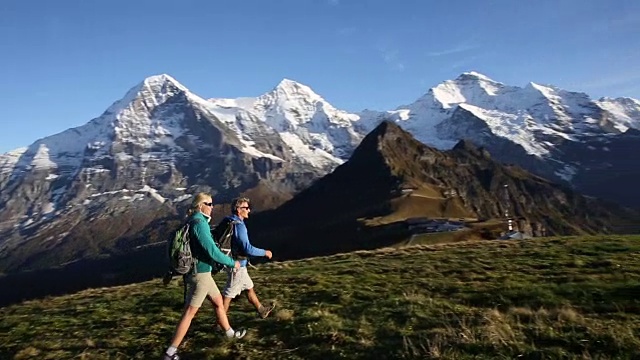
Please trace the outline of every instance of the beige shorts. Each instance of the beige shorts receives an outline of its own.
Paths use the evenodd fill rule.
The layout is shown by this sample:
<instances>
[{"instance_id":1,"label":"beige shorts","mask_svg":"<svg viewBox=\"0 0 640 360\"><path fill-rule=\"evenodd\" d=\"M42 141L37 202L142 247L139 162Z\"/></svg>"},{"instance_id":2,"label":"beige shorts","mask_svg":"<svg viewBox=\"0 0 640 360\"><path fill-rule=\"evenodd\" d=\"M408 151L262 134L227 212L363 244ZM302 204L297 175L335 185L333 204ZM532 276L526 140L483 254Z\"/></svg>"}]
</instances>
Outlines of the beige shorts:
<instances>
[{"instance_id":1,"label":"beige shorts","mask_svg":"<svg viewBox=\"0 0 640 360\"><path fill-rule=\"evenodd\" d=\"M254 286L253 282L249 275L246 267L241 267L237 269L229 269L227 272L227 282L225 288L223 292L224 297L234 298L238 295L245 290L252 289Z\"/></svg>"},{"instance_id":2,"label":"beige shorts","mask_svg":"<svg viewBox=\"0 0 640 360\"><path fill-rule=\"evenodd\" d=\"M206 297L213 298L221 294L210 272L203 273L198 273L194 276L190 275L187 280L189 285L188 287L187 302L190 306L200 308Z\"/></svg>"}]
</instances>

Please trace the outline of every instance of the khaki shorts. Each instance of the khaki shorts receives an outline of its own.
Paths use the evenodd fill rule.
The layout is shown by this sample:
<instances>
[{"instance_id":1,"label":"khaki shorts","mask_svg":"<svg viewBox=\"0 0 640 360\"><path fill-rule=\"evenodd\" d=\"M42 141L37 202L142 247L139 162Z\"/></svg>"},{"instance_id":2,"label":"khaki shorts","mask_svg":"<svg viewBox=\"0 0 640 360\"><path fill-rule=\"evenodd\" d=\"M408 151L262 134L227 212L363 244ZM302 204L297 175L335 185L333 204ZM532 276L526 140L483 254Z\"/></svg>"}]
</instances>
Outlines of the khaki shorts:
<instances>
[{"instance_id":1,"label":"khaki shorts","mask_svg":"<svg viewBox=\"0 0 640 360\"><path fill-rule=\"evenodd\" d=\"M223 293L224 297L234 298L238 295L245 290L252 289L254 286L253 282L248 273L246 267L241 267L237 269L229 269L227 272L227 282Z\"/></svg>"},{"instance_id":2,"label":"khaki shorts","mask_svg":"<svg viewBox=\"0 0 640 360\"><path fill-rule=\"evenodd\" d=\"M210 272L203 273L197 273L195 276L191 275L187 278L188 286L187 302L190 306L199 308L203 303L205 298L209 297L213 298L221 294Z\"/></svg>"}]
</instances>

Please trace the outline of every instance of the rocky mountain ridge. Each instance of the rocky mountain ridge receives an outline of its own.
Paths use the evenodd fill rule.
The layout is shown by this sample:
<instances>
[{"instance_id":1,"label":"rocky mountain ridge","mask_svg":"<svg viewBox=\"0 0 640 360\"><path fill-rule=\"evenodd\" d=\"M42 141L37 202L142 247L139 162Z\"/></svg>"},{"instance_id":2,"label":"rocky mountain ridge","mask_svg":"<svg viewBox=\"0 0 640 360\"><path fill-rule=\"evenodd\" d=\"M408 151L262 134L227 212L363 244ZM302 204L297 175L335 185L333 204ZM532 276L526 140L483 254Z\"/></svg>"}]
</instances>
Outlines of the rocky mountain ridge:
<instances>
[{"instance_id":1,"label":"rocky mountain ridge","mask_svg":"<svg viewBox=\"0 0 640 360\"><path fill-rule=\"evenodd\" d=\"M639 167L636 159L625 156L639 148L639 101L632 99L610 99L590 100L586 95L531 83L523 88L504 85L472 71L438 85L413 103L393 110L352 113L337 109L307 86L287 79L265 94L254 98L205 100L168 75L151 76L131 89L100 116L84 125L41 139L26 147L0 155L0 267L6 270L45 266L110 251L117 245L122 249L139 244L135 236L162 218L174 216L193 192L211 191L218 202L224 202L239 194L252 196L257 210L274 208L350 158L362 139L382 122L393 122L409 132L418 140L441 150L451 149L461 139L466 139L486 149L493 158L505 163L514 163L551 180L562 181L580 191L630 205L640 204L640 197L626 190L635 180ZM127 224L126 229L110 229L114 221ZM82 243L92 238L84 250Z\"/></svg>"}]
</instances>

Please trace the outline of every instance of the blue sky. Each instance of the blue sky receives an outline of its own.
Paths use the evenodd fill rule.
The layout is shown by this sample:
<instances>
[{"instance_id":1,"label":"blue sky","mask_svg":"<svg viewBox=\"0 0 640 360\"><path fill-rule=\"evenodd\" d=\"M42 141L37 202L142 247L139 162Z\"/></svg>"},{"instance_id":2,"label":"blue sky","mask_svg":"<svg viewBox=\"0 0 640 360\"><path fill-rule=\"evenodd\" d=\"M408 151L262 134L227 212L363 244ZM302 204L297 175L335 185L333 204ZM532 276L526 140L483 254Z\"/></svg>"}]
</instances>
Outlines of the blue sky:
<instances>
[{"instance_id":1,"label":"blue sky","mask_svg":"<svg viewBox=\"0 0 640 360\"><path fill-rule=\"evenodd\" d=\"M63 0L59 1L1 0L0 5L0 120L0 153L31 144L35 140L87 122L100 114L131 87L150 75L167 73L204 98L256 96L270 90L284 77L305 83L338 108L353 111L365 109L387 110L414 101L431 87L466 71L478 71L500 82L522 86L531 81L589 93L593 98L627 96L640 98L640 1L552 0L524 1L502 0L439 1L319 0L189 1L144 0L110 1Z\"/></svg>"}]
</instances>

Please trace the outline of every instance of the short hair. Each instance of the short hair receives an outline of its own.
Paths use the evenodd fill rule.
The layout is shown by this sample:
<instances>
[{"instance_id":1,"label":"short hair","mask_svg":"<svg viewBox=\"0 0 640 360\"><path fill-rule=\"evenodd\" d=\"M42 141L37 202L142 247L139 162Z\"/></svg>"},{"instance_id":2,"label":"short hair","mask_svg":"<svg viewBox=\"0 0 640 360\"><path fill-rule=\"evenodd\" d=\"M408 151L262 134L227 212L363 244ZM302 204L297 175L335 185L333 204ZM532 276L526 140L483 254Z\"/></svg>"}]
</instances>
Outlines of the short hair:
<instances>
[{"instance_id":1,"label":"short hair","mask_svg":"<svg viewBox=\"0 0 640 360\"><path fill-rule=\"evenodd\" d=\"M210 193L201 192L196 194L195 194L192 200L190 208L187 211L187 215L190 216L199 210L199 205L204 202L208 199L213 199Z\"/></svg>"},{"instance_id":2,"label":"short hair","mask_svg":"<svg viewBox=\"0 0 640 360\"><path fill-rule=\"evenodd\" d=\"M250 199L245 197L239 197L232 200L231 209L231 213L233 214L237 214L237 209L240 204L245 203L249 204L250 203Z\"/></svg>"}]
</instances>

